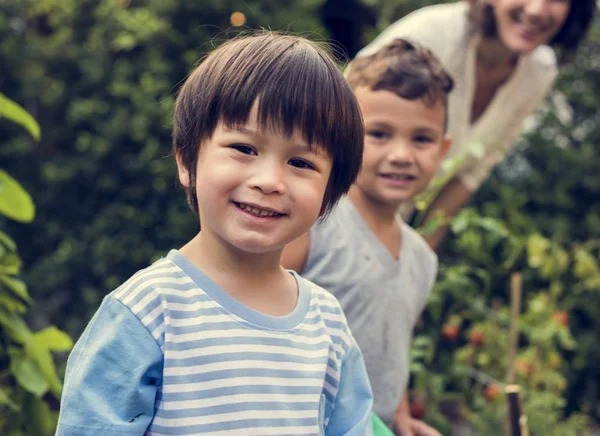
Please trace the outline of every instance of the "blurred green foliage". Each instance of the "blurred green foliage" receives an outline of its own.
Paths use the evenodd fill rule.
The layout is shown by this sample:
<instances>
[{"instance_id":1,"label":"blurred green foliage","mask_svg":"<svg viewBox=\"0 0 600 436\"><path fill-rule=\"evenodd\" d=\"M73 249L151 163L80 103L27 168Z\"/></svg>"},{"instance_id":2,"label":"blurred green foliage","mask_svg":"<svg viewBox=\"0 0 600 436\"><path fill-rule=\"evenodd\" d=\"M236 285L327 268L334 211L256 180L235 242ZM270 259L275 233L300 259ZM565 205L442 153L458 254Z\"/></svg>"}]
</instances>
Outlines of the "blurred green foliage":
<instances>
[{"instance_id":1,"label":"blurred green foliage","mask_svg":"<svg viewBox=\"0 0 600 436\"><path fill-rule=\"evenodd\" d=\"M600 104L600 27L596 23L586 45L580 51L573 66L564 69L557 82L555 91L539 114L536 127L526 134L515 151L497 170L476 199L476 205L481 214L501 220L514 232L521 235L538 234L549 240L550 248L540 253L540 272L543 276L532 283L534 289L548 286L548 280L555 280L547 273L570 270L569 275L560 277L554 286L563 288L560 295L554 302L564 311L570 313L570 326L578 345L575 350L563 353L569 364L563 369L567 377L567 411L583 410L598 419L600 414L600 350L594 345L600 335L600 291L597 272L600 255L598 244L600 236L600 127L597 108ZM562 247L564 253L558 252L556 247Z\"/></svg>"},{"instance_id":2,"label":"blurred green foliage","mask_svg":"<svg viewBox=\"0 0 600 436\"><path fill-rule=\"evenodd\" d=\"M465 416L477 434L502 435L506 404L502 395L496 400L486 399L486 388L491 384L503 385L508 365L509 290L510 273L517 271L523 275L523 311L520 321L520 345L516 362L517 382L523 388L523 407L528 416L531 434L572 435L586 434L591 418L598 420L600 416L600 354L596 345L600 332L600 130L597 111L600 101L600 36L597 24L572 65L563 69L554 89L518 143L516 149L496 170L471 202L471 206L453 221L451 234L442 250L440 274L428 306L414 352L415 398L428 399L427 419L439 428L449 431L448 417L440 413L450 401L459 411L454 416ZM456 339L444 337L444 327L451 325L458 331ZM473 345L474 331L486 339L482 345Z\"/></svg>"},{"instance_id":3,"label":"blurred green foliage","mask_svg":"<svg viewBox=\"0 0 600 436\"><path fill-rule=\"evenodd\" d=\"M450 421L441 412L449 402L461 411L455 415L467 421L477 434L503 435L506 405L503 389L509 366L513 365L516 377L512 382L521 386L523 408L527 416L531 434L574 435L585 434L596 396L580 397L577 406L568 404L569 376L578 371L573 364L573 355L590 353L580 345L581 336L577 336L575 313L569 301L596 298L600 293L600 268L597 260L600 253L600 239L563 245L536 232L519 233L499 219L481 215L474 209L465 209L451 224L453 236L448 242L439 276L425 313L423 324L415 341L412 369L415 378L413 396L428 404L426 417L436 428L450 430ZM519 343L513 364L509 359L511 315L510 279L513 272L519 272L523 279L522 310L519 320ZM498 389L498 395L490 399L489 389ZM565 420L566 412L574 412Z\"/></svg>"},{"instance_id":4,"label":"blurred green foliage","mask_svg":"<svg viewBox=\"0 0 600 436\"><path fill-rule=\"evenodd\" d=\"M55 404L61 395L62 383L57 373L51 352L69 351L73 345L69 336L52 325L38 332L33 333L22 318L33 301L24 282L19 277L22 263L17 253L17 245L8 234L0 229L0 434L12 436L49 436L56 429L57 413L46 400L51 398ZM23 223L31 223L35 214L35 208L31 198L18 182L0 168L0 214ZM39 139L40 133L39 124L20 106L0 93L0 118L4 124L7 119L25 128L34 139Z\"/></svg>"},{"instance_id":5,"label":"blurred green foliage","mask_svg":"<svg viewBox=\"0 0 600 436\"><path fill-rule=\"evenodd\" d=\"M18 243L25 266L23 277L38 304L31 310L30 322L38 329L54 323L77 338L104 296L138 269L188 240L198 229L177 182L170 144L170 117L176 91L198 60L221 41L247 28L287 29L317 40L328 37L317 15L325 0L207 0L201 3L190 0L0 0L0 91L19 103L39 121L43 135L38 143L12 125L0 130L0 158L2 165L33 195L37 208L36 219L28 225L2 221ZM454 377L454 363L465 357L458 350L469 343L466 336L448 348L439 343L441 325L461 317L466 334L477 325L502 339L503 327L486 318L490 312L502 319L507 303L506 282L512 270L525 271L525 314L540 305L569 314L569 347L546 341L544 351L560 353L559 367L548 369L550 380L560 380L546 402L544 390L529 399L535 408L540 400L559 420L563 414L578 411L599 417L600 353L595 345L600 333L600 294L596 289L598 252L591 241L600 239L600 158L597 108L600 104L600 38L596 29L575 62L575 67L565 68L534 126L519 142L515 152L498 168L473 201L471 210L454 224L454 235L448 242L436 291L425 318L426 340L419 341L423 353L433 352L426 366L414 369L428 374L430 391L464 395L464 373ZM433 0L362 0L378 13L378 29L365 29L365 42L394 20L419 7L437 2ZM468 397L474 424L499 412L494 408L481 409L481 395ZM523 331L524 346L529 347L538 329L550 329L546 315L531 320L531 331ZM233 11L242 11L248 19L244 28L231 28L229 20ZM502 361L497 368L480 362L480 369L498 376L502 374ZM555 398L568 400L554 408Z\"/></svg>"},{"instance_id":6,"label":"blurred green foliage","mask_svg":"<svg viewBox=\"0 0 600 436\"><path fill-rule=\"evenodd\" d=\"M38 144L26 137L7 134L8 144L0 152L0 158L33 195L38 206L36 221L26 227L14 227L27 269L25 276L37 298L46 304L35 309L33 321L40 326L55 322L78 336L103 296L134 272L165 253L169 248L181 245L196 232L197 225L178 186L170 144L170 118L176 90L198 60L220 42L240 31L229 24L230 14L237 9L247 15L246 28L266 27L303 32L321 28L314 13L319 1L205 1L200 5L194 0L133 1L127 0L27 0L20 2L0 1L0 62L3 66L0 87L10 97L24 103L26 108L39 122L44 133ZM308 36L323 38L315 31Z\"/></svg>"}]
</instances>

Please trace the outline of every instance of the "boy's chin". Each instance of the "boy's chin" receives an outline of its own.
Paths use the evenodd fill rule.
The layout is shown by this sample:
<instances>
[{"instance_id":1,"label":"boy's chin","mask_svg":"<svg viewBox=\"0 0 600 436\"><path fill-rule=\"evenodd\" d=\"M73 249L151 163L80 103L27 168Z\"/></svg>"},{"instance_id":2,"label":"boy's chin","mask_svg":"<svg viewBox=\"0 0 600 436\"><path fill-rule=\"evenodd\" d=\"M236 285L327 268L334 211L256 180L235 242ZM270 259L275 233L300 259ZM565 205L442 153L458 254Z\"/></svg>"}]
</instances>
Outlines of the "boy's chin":
<instances>
[{"instance_id":1,"label":"boy's chin","mask_svg":"<svg viewBox=\"0 0 600 436\"><path fill-rule=\"evenodd\" d=\"M287 238L274 241L264 241L248 240L242 241L240 240L236 241L232 244L238 252L249 254L247 255L266 256L281 253L281 252L287 244L293 241L303 233L299 233L293 237L288 236Z\"/></svg>"},{"instance_id":2,"label":"boy's chin","mask_svg":"<svg viewBox=\"0 0 600 436\"><path fill-rule=\"evenodd\" d=\"M402 198L395 197L389 198L391 197L379 197L376 202L379 206L384 208L387 209L391 209L400 207L400 206L410 200L411 196L406 196L408 197L400 197Z\"/></svg>"},{"instance_id":3,"label":"boy's chin","mask_svg":"<svg viewBox=\"0 0 600 436\"><path fill-rule=\"evenodd\" d=\"M391 207L395 207L395 208L399 207L409 201L413 197L406 197L408 198L396 199L387 201L386 204Z\"/></svg>"},{"instance_id":4,"label":"boy's chin","mask_svg":"<svg viewBox=\"0 0 600 436\"><path fill-rule=\"evenodd\" d=\"M393 196L388 197L383 199L383 202L390 206L399 206L409 201L419 194L422 191L415 191L411 190L401 194Z\"/></svg>"},{"instance_id":5,"label":"boy's chin","mask_svg":"<svg viewBox=\"0 0 600 436\"><path fill-rule=\"evenodd\" d=\"M244 253L248 255L253 255L260 256L272 254L277 253L281 251L285 245L278 241L269 242L265 241L238 240L236 241L230 241L231 246L240 253Z\"/></svg>"}]
</instances>

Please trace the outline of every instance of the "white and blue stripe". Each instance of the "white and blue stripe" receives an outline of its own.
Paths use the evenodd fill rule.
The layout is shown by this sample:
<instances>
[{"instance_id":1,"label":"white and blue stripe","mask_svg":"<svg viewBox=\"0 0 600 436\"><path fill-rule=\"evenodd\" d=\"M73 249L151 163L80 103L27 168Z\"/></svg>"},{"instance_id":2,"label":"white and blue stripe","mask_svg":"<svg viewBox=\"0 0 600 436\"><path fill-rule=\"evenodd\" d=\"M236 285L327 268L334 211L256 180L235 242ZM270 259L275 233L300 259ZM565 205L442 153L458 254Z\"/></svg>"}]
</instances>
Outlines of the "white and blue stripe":
<instances>
[{"instance_id":1,"label":"white and blue stripe","mask_svg":"<svg viewBox=\"0 0 600 436\"><path fill-rule=\"evenodd\" d=\"M57 436L228 435L333 435L363 436L370 433L370 415L372 395L362 356L351 335L337 300L325 291L298 276L298 303L293 312L283 317L270 317L242 305L205 276L177 251L172 251L168 257L139 272L105 299L77 342L68 359L57 432Z\"/></svg>"},{"instance_id":2,"label":"white and blue stripe","mask_svg":"<svg viewBox=\"0 0 600 436\"><path fill-rule=\"evenodd\" d=\"M177 251L172 251L168 256L135 275L113 293L114 297L130 309L156 341L164 356L162 386L157 395L154 418L148 430L149 435L222 434L249 434L282 435L322 434L336 400L343 357L354 344L338 301L324 290L297 276L299 287L298 305L292 313L284 317L270 317L243 306L214 284Z\"/></svg>"}]
</instances>

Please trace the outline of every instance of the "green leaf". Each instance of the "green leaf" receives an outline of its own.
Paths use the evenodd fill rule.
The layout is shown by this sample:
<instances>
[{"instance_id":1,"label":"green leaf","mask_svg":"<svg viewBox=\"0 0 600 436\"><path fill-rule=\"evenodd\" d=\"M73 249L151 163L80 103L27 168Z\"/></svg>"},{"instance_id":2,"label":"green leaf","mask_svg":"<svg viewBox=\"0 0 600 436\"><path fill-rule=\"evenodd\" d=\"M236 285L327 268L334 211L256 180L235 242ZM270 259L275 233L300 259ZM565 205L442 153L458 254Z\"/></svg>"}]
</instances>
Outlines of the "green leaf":
<instances>
[{"instance_id":1,"label":"green leaf","mask_svg":"<svg viewBox=\"0 0 600 436\"><path fill-rule=\"evenodd\" d=\"M69 335L54 326L52 326L35 333L32 338L39 344L43 344L48 349L52 351L70 351L73 346L73 343Z\"/></svg>"},{"instance_id":2,"label":"green leaf","mask_svg":"<svg viewBox=\"0 0 600 436\"><path fill-rule=\"evenodd\" d=\"M473 214L471 210L465 209L455 217L452 221L450 225L451 229L454 234L458 234L463 232L469 227Z\"/></svg>"},{"instance_id":3,"label":"green leaf","mask_svg":"<svg viewBox=\"0 0 600 436\"><path fill-rule=\"evenodd\" d=\"M424 371L425 369L424 365L418 362L411 362L409 366L410 369L409 370L412 374Z\"/></svg>"},{"instance_id":4,"label":"green leaf","mask_svg":"<svg viewBox=\"0 0 600 436\"><path fill-rule=\"evenodd\" d=\"M26 428L31 436L47 436L53 434L56 427L56 420L48 404L41 399L33 396L28 396L24 403L25 414L28 418L25 424Z\"/></svg>"},{"instance_id":5,"label":"green leaf","mask_svg":"<svg viewBox=\"0 0 600 436\"><path fill-rule=\"evenodd\" d=\"M47 346L43 341L42 343L43 337L33 335L30 341L25 344L25 351L28 357L35 361L48 383L51 391L57 398L60 398L60 394L62 390L62 384L57 374L54 362Z\"/></svg>"},{"instance_id":6,"label":"green leaf","mask_svg":"<svg viewBox=\"0 0 600 436\"><path fill-rule=\"evenodd\" d=\"M545 238L538 234L533 234L528 237L526 245L527 249L527 257L529 266L533 268L537 268L541 267L547 255L550 245L549 241Z\"/></svg>"},{"instance_id":7,"label":"green leaf","mask_svg":"<svg viewBox=\"0 0 600 436\"><path fill-rule=\"evenodd\" d=\"M0 308L0 323L4 328L9 337L14 341L20 344L25 344L31 339L31 331L23 320L19 314L7 312L4 308Z\"/></svg>"},{"instance_id":8,"label":"green leaf","mask_svg":"<svg viewBox=\"0 0 600 436\"><path fill-rule=\"evenodd\" d=\"M35 207L31 198L19 183L4 171L0 169L0 213L15 221L24 222L31 222L35 215Z\"/></svg>"},{"instance_id":9,"label":"green leaf","mask_svg":"<svg viewBox=\"0 0 600 436\"><path fill-rule=\"evenodd\" d=\"M33 301L28 292L25 284L22 280L12 277L5 275L0 275L0 282L2 283L15 294L21 298L26 302L31 303Z\"/></svg>"},{"instance_id":10,"label":"green leaf","mask_svg":"<svg viewBox=\"0 0 600 436\"><path fill-rule=\"evenodd\" d=\"M425 224L416 229L421 236L426 236L436 231L437 229L445 224L445 220L443 216L437 216L430 220Z\"/></svg>"},{"instance_id":11,"label":"green leaf","mask_svg":"<svg viewBox=\"0 0 600 436\"><path fill-rule=\"evenodd\" d=\"M37 122L22 106L7 98L4 94L0 93L0 116L8 119L20 125L26 129L37 142L40 138L40 128Z\"/></svg>"},{"instance_id":12,"label":"green leaf","mask_svg":"<svg viewBox=\"0 0 600 436\"><path fill-rule=\"evenodd\" d=\"M15 412L20 412L20 406L16 403L10 398L10 390L6 388L0 388L0 405L8 407L11 410Z\"/></svg>"},{"instance_id":13,"label":"green leaf","mask_svg":"<svg viewBox=\"0 0 600 436\"><path fill-rule=\"evenodd\" d=\"M574 256L575 260L574 267L574 272L577 278L584 279L596 275L599 271L598 265L596 260L592 254L581 247L574 248Z\"/></svg>"},{"instance_id":14,"label":"green leaf","mask_svg":"<svg viewBox=\"0 0 600 436\"><path fill-rule=\"evenodd\" d=\"M425 335L420 335L415 338L414 338L412 346L414 348L429 348L433 347L433 342L431 338Z\"/></svg>"},{"instance_id":15,"label":"green leaf","mask_svg":"<svg viewBox=\"0 0 600 436\"><path fill-rule=\"evenodd\" d=\"M20 314L24 314L27 310L27 306L20 300L10 294L6 293L2 293L0 296L0 306L5 308L9 312L14 312Z\"/></svg>"},{"instance_id":16,"label":"green leaf","mask_svg":"<svg viewBox=\"0 0 600 436\"><path fill-rule=\"evenodd\" d=\"M576 348L577 344L576 342L570 334L568 330L569 329L560 329L558 332L559 340L562 347L568 350L572 350Z\"/></svg>"},{"instance_id":17,"label":"green leaf","mask_svg":"<svg viewBox=\"0 0 600 436\"><path fill-rule=\"evenodd\" d=\"M26 390L39 397L40 397L46 393L50 387L50 383L42 372L40 368L34 360L28 356L23 354L13 353L10 365L10 368L18 383Z\"/></svg>"},{"instance_id":18,"label":"green leaf","mask_svg":"<svg viewBox=\"0 0 600 436\"><path fill-rule=\"evenodd\" d=\"M16 275L20 272L21 262L19 256L15 253L5 253L0 259L0 274Z\"/></svg>"},{"instance_id":19,"label":"green leaf","mask_svg":"<svg viewBox=\"0 0 600 436\"><path fill-rule=\"evenodd\" d=\"M8 250L12 251L16 251L17 247L16 244L12 238L2 231L0 231L0 244L4 245Z\"/></svg>"}]
</instances>

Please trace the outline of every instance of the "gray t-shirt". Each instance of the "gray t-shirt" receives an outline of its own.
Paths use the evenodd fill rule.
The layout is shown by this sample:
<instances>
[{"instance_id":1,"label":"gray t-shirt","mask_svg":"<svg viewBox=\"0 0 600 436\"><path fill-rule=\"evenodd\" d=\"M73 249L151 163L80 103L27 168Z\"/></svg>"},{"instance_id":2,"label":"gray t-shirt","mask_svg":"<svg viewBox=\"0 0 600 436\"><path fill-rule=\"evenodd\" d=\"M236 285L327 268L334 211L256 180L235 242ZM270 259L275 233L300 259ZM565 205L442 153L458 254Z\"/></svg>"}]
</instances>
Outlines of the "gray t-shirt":
<instances>
[{"instance_id":1,"label":"gray t-shirt","mask_svg":"<svg viewBox=\"0 0 600 436\"><path fill-rule=\"evenodd\" d=\"M406 224L401 222L401 245L398 262L393 258L387 249L368 227L357 210L348 198L343 198L327 218L313 226L310 233L310 246L306 264L302 275L335 295L342 305L352 332L363 354L374 395L374 410L388 425L392 423L394 412L406 389L409 376L409 353L414 326L425 305L437 274L437 257L421 236Z\"/></svg>"}]
</instances>

